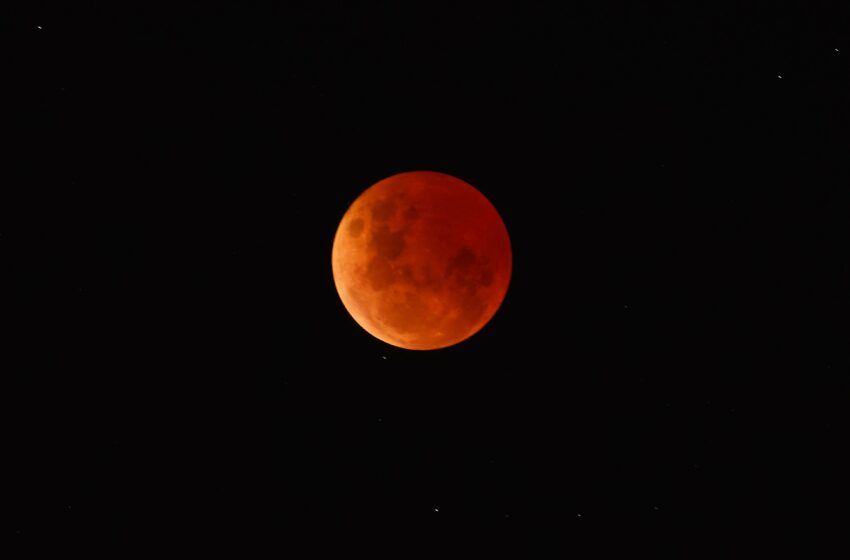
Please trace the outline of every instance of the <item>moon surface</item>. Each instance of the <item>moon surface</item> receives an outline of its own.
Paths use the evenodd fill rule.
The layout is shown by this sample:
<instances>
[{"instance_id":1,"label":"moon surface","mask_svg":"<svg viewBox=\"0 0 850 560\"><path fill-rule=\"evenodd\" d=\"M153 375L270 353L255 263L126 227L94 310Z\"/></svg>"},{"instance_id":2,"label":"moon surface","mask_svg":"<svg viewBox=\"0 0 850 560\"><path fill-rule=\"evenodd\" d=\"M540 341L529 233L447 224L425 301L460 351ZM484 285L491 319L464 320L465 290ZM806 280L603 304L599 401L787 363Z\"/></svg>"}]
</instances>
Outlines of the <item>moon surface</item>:
<instances>
[{"instance_id":1,"label":"moon surface","mask_svg":"<svg viewBox=\"0 0 850 560\"><path fill-rule=\"evenodd\" d=\"M512 269L512 252L507 230L497 211L484 195L467 183L450 175L428 171L417 171L397 174L376 183L361 194L345 213L335 235L332 252L332 269L336 288L345 307L357 323L373 336L391 345L414 350L431 350L455 345L478 332L497 312L507 292Z\"/></svg>"}]
</instances>

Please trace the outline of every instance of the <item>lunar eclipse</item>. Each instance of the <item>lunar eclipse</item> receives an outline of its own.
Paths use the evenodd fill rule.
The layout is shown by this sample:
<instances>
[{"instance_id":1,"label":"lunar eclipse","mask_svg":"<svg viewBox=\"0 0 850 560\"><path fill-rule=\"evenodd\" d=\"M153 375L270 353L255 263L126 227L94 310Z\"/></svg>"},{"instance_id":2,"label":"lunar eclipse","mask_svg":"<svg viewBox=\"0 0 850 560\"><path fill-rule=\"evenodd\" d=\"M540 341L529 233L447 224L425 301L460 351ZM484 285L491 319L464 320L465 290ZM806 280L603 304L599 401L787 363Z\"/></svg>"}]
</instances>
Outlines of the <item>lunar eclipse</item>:
<instances>
[{"instance_id":1,"label":"lunar eclipse","mask_svg":"<svg viewBox=\"0 0 850 560\"><path fill-rule=\"evenodd\" d=\"M497 211L484 195L466 182L444 173L416 171L394 175L378 182L362 193L346 211L336 232L332 252L332 270L337 291L346 309L360 326L373 336L394 346L415 350L428 350L449 347L467 339L487 324L498 310L507 292L512 270L512 253L507 229Z\"/></svg>"}]
</instances>

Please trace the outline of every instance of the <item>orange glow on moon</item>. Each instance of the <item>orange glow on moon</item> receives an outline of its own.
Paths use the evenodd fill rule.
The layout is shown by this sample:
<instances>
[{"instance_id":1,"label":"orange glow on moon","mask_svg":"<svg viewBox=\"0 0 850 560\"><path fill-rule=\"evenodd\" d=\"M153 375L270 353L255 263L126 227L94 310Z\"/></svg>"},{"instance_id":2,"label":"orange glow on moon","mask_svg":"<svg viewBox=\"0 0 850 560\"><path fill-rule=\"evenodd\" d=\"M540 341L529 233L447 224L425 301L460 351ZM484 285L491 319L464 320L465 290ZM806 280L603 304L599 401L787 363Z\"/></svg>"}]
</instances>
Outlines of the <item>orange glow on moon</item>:
<instances>
[{"instance_id":1,"label":"orange glow on moon","mask_svg":"<svg viewBox=\"0 0 850 560\"><path fill-rule=\"evenodd\" d=\"M332 252L332 268L335 285L345 307L359 325L382 341L405 349L426 350L448 347L467 339L488 323L500 306L506 294L512 270L512 254L507 229L495 208L478 190L460 179L442 173L418 171L398 174L380 181L361 194L345 213L336 232Z\"/></svg>"}]
</instances>

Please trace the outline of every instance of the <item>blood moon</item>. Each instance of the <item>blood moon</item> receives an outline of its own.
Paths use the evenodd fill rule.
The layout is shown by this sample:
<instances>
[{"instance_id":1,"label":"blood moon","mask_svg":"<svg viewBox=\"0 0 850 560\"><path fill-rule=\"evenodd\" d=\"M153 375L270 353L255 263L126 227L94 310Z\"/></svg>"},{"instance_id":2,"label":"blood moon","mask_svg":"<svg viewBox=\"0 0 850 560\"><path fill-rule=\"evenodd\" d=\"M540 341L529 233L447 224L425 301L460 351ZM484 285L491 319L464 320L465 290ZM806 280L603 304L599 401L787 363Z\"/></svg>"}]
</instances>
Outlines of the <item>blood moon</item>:
<instances>
[{"instance_id":1,"label":"blood moon","mask_svg":"<svg viewBox=\"0 0 850 560\"><path fill-rule=\"evenodd\" d=\"M407 349L426 350L452 346L475 334L493 317L505 297L512 270L512 253L507 229L493 205L474 187L450 175L427 171L416 171L393 175L371 186L358 197L343 216L336 233L332 251L332 267L335 284L344 305L356 322L372 335L389 344Z\"/></svg>"}]
</instances>

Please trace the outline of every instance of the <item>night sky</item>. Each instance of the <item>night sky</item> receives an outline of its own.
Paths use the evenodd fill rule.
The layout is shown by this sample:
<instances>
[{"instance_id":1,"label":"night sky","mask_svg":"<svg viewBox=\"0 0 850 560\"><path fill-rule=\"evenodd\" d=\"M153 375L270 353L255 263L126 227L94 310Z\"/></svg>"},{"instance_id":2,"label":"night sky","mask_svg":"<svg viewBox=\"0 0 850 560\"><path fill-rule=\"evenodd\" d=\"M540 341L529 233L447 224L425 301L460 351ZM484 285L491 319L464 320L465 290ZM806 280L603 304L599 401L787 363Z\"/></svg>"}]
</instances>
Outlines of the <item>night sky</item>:
<instances>
[{"instance_id":1,"label":"night sky","mask_svg":"<svg viewBox=\"0 0 850 560\"><path fill-rule=\"evenodd\" d=\"M6 333L0 340L4 420L4 534L22 550L104 551L119 559L139 551L278 555L369 554L535 558L547 553L579 558L757 558L777 544L794 557L818 558L821 539L804 540L785 528L813 521L824 535L846 527L848 412L848 209L850 205L850 5L845 2L563 2L541 5L449 2L304 2L198 3L189 9L138 3L43 3L0 10L4 137L0 211L0 316ZM349 317L335 290L329 258L336 226L353 199L379 179L411 169L452 173L482 191L500 212L512 237L513 278L501 310L481 332L456 347L431 352L401 351L370 336Z\"/></svg>"}]
</instances>

